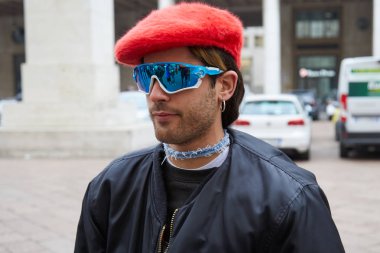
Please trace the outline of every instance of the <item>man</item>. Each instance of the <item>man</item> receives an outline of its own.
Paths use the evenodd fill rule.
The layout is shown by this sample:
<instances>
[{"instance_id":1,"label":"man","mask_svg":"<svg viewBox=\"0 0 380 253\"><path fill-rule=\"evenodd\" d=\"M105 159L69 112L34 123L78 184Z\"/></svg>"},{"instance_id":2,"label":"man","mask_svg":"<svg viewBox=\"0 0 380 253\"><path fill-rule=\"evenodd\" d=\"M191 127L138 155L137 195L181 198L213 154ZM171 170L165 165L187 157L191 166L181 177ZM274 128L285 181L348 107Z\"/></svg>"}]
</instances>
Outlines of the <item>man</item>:
<instances>
[{"instance_id":1,"label":"man","mask_svg":"<svg viewBox=\"0 0 380 253\"><path fill-rule=\"evenodd\" d=\"M128 154L114 161L89 184L84 200L76 238L75 252L131 252L224 253L282 252L325 253L344 252L338 232L331 217L327 200L312 174L298 167L280 151L251 136L228 128L238 116L238 109L244 93L242 76L239 70L242 41L242 25L239 19L227 11L199 3L182 3L162 10L154 11L136 25L117 42L115 52L118 61L135 67L134 78L139 89L147 94L147 100L157 139L163 143L155 147ZM181 68L187 68L188 82L183 86ZM171 69L169 81L159 70L164 68Z\"/></svg>"}]
</instances>

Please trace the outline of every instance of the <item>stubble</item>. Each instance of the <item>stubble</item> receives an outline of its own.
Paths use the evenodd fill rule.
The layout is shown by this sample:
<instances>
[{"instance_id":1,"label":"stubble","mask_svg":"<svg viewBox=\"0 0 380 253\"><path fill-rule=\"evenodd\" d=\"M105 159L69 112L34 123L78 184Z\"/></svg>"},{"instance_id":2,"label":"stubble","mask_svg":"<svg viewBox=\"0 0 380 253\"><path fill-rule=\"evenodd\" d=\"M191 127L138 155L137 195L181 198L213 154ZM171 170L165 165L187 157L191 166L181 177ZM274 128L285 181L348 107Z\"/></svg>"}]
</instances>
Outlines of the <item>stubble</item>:
<instances>
[{"instance_id":1,"label":"stubble","mask_svg":"<svg viewBox=\"0 0 380 253\"><path fill-rule=\"evenodd\" d=\"M172 124L162 125L153 121L156 137L159 141L170 144L185 145L201 138L207 134L216 120L216 115L218 108L215 96L215 89L209 87L207 93L201 98L196 98L184 108L173 109L169 108L163 103L154 105L155 110L168 110L177 114L179 118Z\"/></svg>"}]
</instances>

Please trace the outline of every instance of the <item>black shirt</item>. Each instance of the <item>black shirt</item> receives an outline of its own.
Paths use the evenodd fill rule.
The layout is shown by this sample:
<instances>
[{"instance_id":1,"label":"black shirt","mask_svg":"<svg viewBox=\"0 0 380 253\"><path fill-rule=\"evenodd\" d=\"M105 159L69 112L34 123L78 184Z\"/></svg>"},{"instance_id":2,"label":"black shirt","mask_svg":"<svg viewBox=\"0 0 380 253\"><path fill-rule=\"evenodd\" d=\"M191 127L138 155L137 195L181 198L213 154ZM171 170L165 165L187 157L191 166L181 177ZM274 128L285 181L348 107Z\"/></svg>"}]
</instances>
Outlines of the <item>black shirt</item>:
<instances>
[{"instance_id":1,"label":"black shirt","mask_svg":"<svg viewBox=\"0 0 380 253\"><path fill-rule=\"evenodd\" d=\"M163 175L166 189L167 197L167 213L166 228L164 232L163 245L164 250L167 246L169 241L170 233L170 225L173 214L175 209L179 208L183 205L193 192L216 168L213 168L201 170L190 170L180 169L173 166L168 162L163 163Z\"/></svg>"}]
</instances>

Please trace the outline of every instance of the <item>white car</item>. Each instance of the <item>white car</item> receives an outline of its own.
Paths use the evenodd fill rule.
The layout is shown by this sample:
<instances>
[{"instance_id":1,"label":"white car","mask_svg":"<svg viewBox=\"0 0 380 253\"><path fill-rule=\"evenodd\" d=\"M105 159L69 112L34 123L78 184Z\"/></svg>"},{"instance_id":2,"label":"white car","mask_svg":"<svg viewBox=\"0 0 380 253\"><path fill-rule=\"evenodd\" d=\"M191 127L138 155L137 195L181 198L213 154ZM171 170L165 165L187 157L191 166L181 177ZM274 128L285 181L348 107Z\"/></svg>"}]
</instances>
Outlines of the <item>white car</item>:
<instances>
[{"instance_id":1,"label":"white car","mask_svg":"<svg viewBox=\"0 0 380 253\"><path fill-rule=\"evenodd\" d=\"M308 160L310 156L311 136L311 120L295 95L285 94L279 94L275 95L253 95L246 98L242 104L239 118L233 123L232 127L252 135L284 151L285 153L298 155L300 159Z\"/></svg>"}]
</instances>

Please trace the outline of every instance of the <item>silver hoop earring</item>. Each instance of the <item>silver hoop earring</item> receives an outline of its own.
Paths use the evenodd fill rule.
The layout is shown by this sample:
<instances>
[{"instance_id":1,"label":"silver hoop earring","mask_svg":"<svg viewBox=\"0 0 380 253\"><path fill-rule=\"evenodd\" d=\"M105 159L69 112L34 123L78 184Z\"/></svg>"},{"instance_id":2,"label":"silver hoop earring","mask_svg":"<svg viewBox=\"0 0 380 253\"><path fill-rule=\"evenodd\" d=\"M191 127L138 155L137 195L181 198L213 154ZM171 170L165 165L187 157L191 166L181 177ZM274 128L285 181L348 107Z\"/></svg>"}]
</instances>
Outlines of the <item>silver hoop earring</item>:
<instances>
[{"instance_id":1,"label":"silver hoop earring","mask_svg":"<svg viewBox=\"0 0 380 253\"><path fill-rule=\"evenodd\" d=\"M220 107L222 113L225 111L226 107L226 102L227 101L223 100Z\"/></svg>"}]
</instances>

